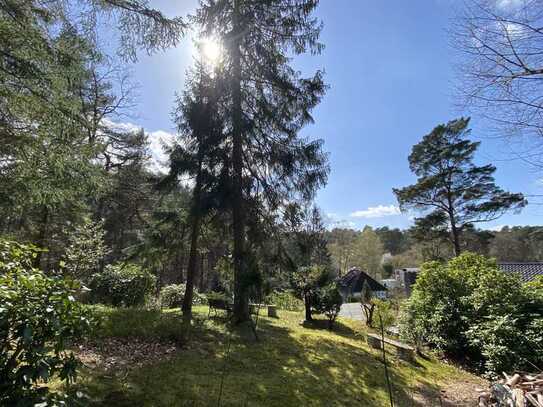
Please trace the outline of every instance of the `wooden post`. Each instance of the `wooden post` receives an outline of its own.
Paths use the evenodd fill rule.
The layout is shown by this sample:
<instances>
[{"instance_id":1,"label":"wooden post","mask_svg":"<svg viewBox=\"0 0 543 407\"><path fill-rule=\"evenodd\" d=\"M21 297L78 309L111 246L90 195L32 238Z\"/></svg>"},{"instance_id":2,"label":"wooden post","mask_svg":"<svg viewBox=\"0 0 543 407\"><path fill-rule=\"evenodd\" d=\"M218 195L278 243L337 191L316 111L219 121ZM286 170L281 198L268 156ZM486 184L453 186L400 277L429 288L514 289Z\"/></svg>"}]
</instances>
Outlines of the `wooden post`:
<instances>
[{"instance_id":1,"label":"wooden post","mask_svg":"<svg viewBox=\"0 0 543 407\"><path fill-rule=\"evenodd\" d=\"M277 306L275 305L269 305L267 306L268 312L268 317L278 318L277 310Z\"/></svg>"}]
</instances>

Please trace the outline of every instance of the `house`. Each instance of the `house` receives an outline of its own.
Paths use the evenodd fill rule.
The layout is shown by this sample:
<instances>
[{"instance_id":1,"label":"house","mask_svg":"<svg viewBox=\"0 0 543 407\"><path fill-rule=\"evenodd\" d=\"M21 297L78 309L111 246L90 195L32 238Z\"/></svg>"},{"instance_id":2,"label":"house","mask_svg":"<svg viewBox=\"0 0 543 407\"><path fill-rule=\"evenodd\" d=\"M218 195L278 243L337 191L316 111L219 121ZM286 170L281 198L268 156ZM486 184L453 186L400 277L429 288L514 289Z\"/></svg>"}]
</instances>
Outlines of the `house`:
<instances>
[{"instance_id":1,"label":"house","mask_svg":"<svg viewBox=\"0 0 543 407\"><path fill-rule=\"evenodd\" d=\"M529 282L534 280L538 276L543 276L543 262L503 262L498 264L499 268L502 272L508 273L512 273L516 274L520 277L523 282Z\"/></svg>"},{"instance_id":2,"label":"house","mask_svg":"<svg viewBox=\"0 0 543 407\"><path fill-rule=\"evenodd\" d=\"M345 275L337 280L338 287L345 302L350 297L360 297L361 291L366 281L374 296L378 298L385 298L386 296L387 288L374 279L366 273L357 268L351 268Z\"/></svg>"},{"instance_id":3,"label":"house","mask_svg":"<svg viewBox=\"0 0 543 407\"><path fill-rule=\"evenodd\" d=\"M412 287L416 280L419 272L420 272L420 268L404 268L402 269L395 270L394 275L395 279L399 282L399 287L403 290L404 294L408 297L411 295Z\"/></svg>"},{"instance_id":4,"label":"house","mask_svg":"<svg viewBox=\"0 0 543 407\"><path fill-rule=\"evenodd\" d=\"M388 279L383 279L381 280L381 284L387 288L388 291L400 288L400 286L399 281L395 278L390 278Z\"/></svg>"}]
</instances>

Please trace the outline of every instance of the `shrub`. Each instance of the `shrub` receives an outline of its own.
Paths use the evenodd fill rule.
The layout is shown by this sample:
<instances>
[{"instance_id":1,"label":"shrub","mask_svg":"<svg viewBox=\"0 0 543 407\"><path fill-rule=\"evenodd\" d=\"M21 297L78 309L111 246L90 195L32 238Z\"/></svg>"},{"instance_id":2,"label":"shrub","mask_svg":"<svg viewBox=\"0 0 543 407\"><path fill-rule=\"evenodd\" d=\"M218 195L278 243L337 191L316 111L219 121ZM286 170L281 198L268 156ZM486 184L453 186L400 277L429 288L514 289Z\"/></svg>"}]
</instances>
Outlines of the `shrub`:
<instances>
[{"instance_id":1,"label":"shrub","mask_svg":"<svg viewBox=\"0 0 543 407\"><path fill-rule=\"evenodd\" d=\"M186 284L173 284L165 286L161 289L159 298L161 307L168 308L179 307L182 305L185 293L186 288ZM205 303L206 300L204 296L199 293L196 289L194 289L193 296L193 305L199 305Z\"/></svg>"},{"instance_id":2,"label":"shrub","mask_svg":"<svg viewBox=\"0 0 543 407\"><path fill-rule=\"evenodd\" d=\"M393 305L391 301L374 298L372 301L375 305L374 314L374 318L377 323L379 323L379 329L380 327L380 322L382 322L383 328L387 329L386 328L394 325L396 319L395 312L393 308Z\"/></svg>"},{"instance_id":3,"label":"shrub","mask_svg":"<svg viewBox=\"0 0 543 407\"><path fill-rule=\"evenodd\" d=\"M312 310L315 309L315 301L317 300L318 292L321 288L329 284L332 278L330 271L322 266L314 265L301 267L293 274L291 282L297 296L304 301L305 315L305 321L312 321Z\"/></svg>"},{"instance_id":4,"label":"shrub","mask_svg":"<svg viewBox=\"0 0 543 407\"><path fill-rule=\"evenodd\" d=\"M114 265L108 265L102 273L96 273L92 275L89 284L91 290L90 295L90 301L94 303L99 303L126 307L143 305L154 289L155 283L155 277L148 270L144 269L137 265L133 264L118 263Z\"/></svg>"},{"instance_id":5,"label":"shrub","mask_svg":"<svg viewBox=\"0 0 543 407\"><path fill-rule=\"evenodd\" d=\"M302 301L296 297L292 291L275 291L269 295L266 299L266 303L276 305L278 309L289 311L303 311L304 305Z\"/></svg>"},{"instance_id":6,"label":"shrub","mask_svg":"<svg viewBox=\"0 0 543 407\"><path fill-rule=\"evenodd\" d=\"M528 367L532 363L536 365L543 362L543 353L537 350L543 349L543 300L536 290L522 284L517 277L499 271L495 262L475 254L466 253L445 264L435 262L427 263L423 266L413 290L413 294L407 302L402 319L402 332L409 337L421 340L450 356L464 359L474 367L492 376L502 371Z\"/></svg>"},{"instance_id":7,"label":"shrub","mask_svg":"<svg viewBox=\"0 0 543 407\"><path fill-rule=\"evenodd\" d=\"M231 299L229 296L224 293L218 292L210 292L205 295L206 300L209 301L217 300L222 301L230 301Z\"/></svg>"},{"instance_id":8,"label":"shrub","mask_svg":"<svg viewBox=\"0 0 543 407\"><path fill-rule=\"evenodd\" d=\"M314 304L316 311L320 313L325 314L328 319L329 323L329 329L332 329L334 323L340 311L343 300L340 292L336 284L332 283L320 289L315 297Z\"/></svg>"},{"instance_id":9,"label":"shrub","mask_svg":"<svg viewBox=\"0 0 543 407\"><path fill-rule=\"evenodd\" d=\"M69 342L81 337L89 327L89 320L81 304L75 301L74 297L79 287L77 283L63 279L59 276L48 276L31 266L38 252L36 248L0 239L0 405L33 405L44 401L50 396L46 387L37 385L59 376L62 380L71 381L75 379L78 360L66 348Z\"/></svg>"},{"instance_id":10,"label":"shrub","mask_svg":"<svg viewBox=\"0 0 543 407\"><path fill-rule=\"evenodd\" d=\"M92 306L93 313L99 317L101 322L97 328L92 331L92 336L97 339L115 338L128 340L135 339L139 339L148 342L175 342L179 343L184 337L182 318L179 312L163 312L157 309L151 310L140 308L124 308L112 307L101 305Z\"/></svg>"}]
</instances>

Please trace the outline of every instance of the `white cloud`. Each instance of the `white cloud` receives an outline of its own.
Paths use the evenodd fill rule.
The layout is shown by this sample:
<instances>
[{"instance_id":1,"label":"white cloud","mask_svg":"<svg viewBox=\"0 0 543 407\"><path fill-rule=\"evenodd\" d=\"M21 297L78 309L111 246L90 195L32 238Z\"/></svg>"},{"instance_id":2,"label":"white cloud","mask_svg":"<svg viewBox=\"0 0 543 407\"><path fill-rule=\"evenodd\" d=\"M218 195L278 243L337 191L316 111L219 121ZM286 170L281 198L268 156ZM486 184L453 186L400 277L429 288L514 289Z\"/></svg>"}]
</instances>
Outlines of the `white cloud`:
<instances>
[{"instance_id":1,"label":"white cloud","mask_svg":"<svg viewBox=\"0 0 543 407\"><path fill-rule=\"evenodd\" d=\"M496 3L499 8L504 9L509 9L518 7L522 2L524 0L497 0L497 2Z\"/></svg>"},{"instance_id":2,"label":"white cloud","mask_svg":"<svg viewBox=\"0 0 543 407\"><path fill-rule=\"evenodd\" d=\"M171 133L161 130L152 132L148 132L147 134L149 142L149 147L151 155L151 163L150 167L152 171L157 172L166 173L168 170L168 158L164 151L164 147L172 146L175 140L175 135Z\"/></svg>"},{"instance_id":3,"label":"white cloud","mask_svg":"<svg viewBox=\"0 0 543 407\"><path fill-rule=\"evenodd\" d=\"M168 172L168 159L163 147L172 146L175 140L175 135L164 130L150 131L144 129L148 139L149 145L149 149L151 158L149 164L149 169L154 172L162 173L164 174ZM114 122L108 119L104 119L103 124L116 131L123 132L138 132L142 127L130 122Z\"/></svg>"},{"instance_id":4,"label":"white cloud","mask_svg":"<svg viewBox=\"0 0 543 407\"><path fill-rule=\"evenodd\" d=\"M485 229L489 231L499 232L500 231L505 227L509 227L510 225L501 224L499 225L492 226L485 228Z\"/></svg>"},{"instance_id":5,"label":"white cloud","mask_svg":"<svg viewBox=\"0 0 543 407\"><path fill-rule=\"evenodd\" d=\"M398 206L392 205L384 206L386 205L379 205L375 207L370 207L365 210L361 210L351 213L350 217L361 218L380 218L390 216L396 216L402 214Z\"/></svg>"},{"instance_id":6,"label":"white cloud","mask_svg":"<svg viewBox=\"0 0 543 407\"><path fill-rule=\"evenodd\" d=\"M128 122L115 122L110 120L106 118L102 122L103 125L115 131L124 132L135 132L140 130L142 126L136 126L138 125Z\"/></svg>"},{"instance_id":7,"label":"white cloud","mask_svg":"<svg viewBox=\"0 0 543 407\"><path fill-rule=\"evenodd\" d=\"M326 224L328 229L339 228L347 228L354 229L356 226L354 222L344 219L339 215L336 213L327 213L324 218L325 224Z\"/></svg>"}]
</instances>

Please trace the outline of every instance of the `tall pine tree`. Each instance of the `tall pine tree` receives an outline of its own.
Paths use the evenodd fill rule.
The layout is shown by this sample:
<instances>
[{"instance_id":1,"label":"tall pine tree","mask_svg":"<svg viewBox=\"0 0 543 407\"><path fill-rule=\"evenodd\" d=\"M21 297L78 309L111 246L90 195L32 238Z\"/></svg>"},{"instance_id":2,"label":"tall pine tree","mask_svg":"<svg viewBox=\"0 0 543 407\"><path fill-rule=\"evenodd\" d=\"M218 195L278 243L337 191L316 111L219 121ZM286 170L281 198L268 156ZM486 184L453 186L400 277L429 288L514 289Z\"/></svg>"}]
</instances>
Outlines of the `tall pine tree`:
<instances>
[{"instance_id":1,"label":"tall pine tree","mask_svg":"<svg viewBox=\"0 0 543 407\"><path fill-rule=\"evenodd\" d=\"M414 146L409 157L410 170L418 177L416 184L393 190L402 209L413 209L430 212L425 215L425 228L434 223L437 227L447 219L450 235L450 240L454 247L455 254L459 255L462 250L462 232L473 224L497 219L509 210L522 208L527 204L521 193L509 193L497 186L493 177L496 167L492 165L477 166L474 162L474 155L480 144L467 139L470 133L469 118L461 118L438 126L419 143Z\"/></svg>"},{"instance_id":2,"label":"tall pine tree","mask_svg":"<svg viewBox=\"0 0 543 407\"><path fill-rule=\"evenodd\" d=\"M323 47L318 41L322 25L312 15L318 4L317 0L203 0L196 18L206 36L220 39L226 47L225 66L229 76L230 90L228 103L231 151L232 180L231 185L231 206L233 222L233 249L235 284L234 316L237 321L249 320L248 294L249 286L246 242L248 205L255 201L264 202L261 207L270 212L276 211L288 200L301 195L306 199L311 197L317 188L325 183L328 172L326 156L322 151L322 140L310 141L299 136L300 129L312 121L311 110L320 102L326 88L320 71L310 78L304 78L290 66L291 56L306 52L319 53Z\"/></svg>"}]
</instances>

